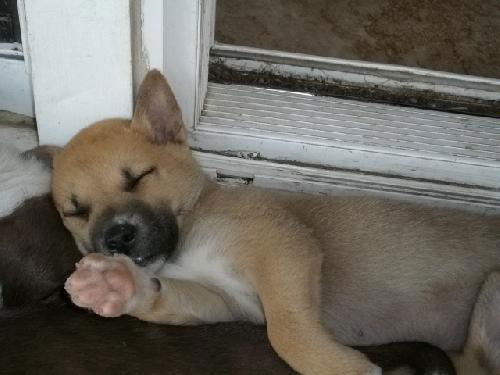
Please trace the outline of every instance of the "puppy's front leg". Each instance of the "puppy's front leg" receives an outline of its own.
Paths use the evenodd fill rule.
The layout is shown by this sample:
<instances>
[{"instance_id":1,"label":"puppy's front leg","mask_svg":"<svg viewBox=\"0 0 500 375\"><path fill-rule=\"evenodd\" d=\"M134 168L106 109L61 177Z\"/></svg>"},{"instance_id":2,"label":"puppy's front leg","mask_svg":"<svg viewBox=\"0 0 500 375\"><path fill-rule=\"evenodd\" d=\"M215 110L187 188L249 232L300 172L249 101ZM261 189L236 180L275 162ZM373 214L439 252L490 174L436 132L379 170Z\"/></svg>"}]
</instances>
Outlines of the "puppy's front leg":
<instances>
[{"instance_id":1,"label":"puppy's front leg","mask_svg":"<svg viewBox=\"0 0 500 375\"><path fill-rule=\"evenodd\" d=\"M254 263L259 266L252 271L266 316L268 336L275 351L296 370L302 374L311 375L371 375L382 374L381 369L372 363L361 353L336 342L334 338L322 325L320 319L320 284L322 256L313 249L309 252L303 243L303 247L287 248L284 253L276 254L278 247L264 251L263 254L274 254L273 258L264 259Z\"/></svg>"},{"instance_id":2,"label":"puppy's front leg","mask_svg":"<svg viewBox=\"0 0 500 375\"><path fill-rule=\"evenodd\" d=\"M217 291L211 290L200 284L186 280L162 278L156 278L137 266L128 258L123 256L107 257L97 254L90 254L82 259L77 265L77 270L68 278L65 287L74 303L78 306L91 309L99 315L107 317L115 317L126 314L147 321L175 324L191 324L234 320L234 316L228 307L221 294Z\"/></svg>"}]
</instances>

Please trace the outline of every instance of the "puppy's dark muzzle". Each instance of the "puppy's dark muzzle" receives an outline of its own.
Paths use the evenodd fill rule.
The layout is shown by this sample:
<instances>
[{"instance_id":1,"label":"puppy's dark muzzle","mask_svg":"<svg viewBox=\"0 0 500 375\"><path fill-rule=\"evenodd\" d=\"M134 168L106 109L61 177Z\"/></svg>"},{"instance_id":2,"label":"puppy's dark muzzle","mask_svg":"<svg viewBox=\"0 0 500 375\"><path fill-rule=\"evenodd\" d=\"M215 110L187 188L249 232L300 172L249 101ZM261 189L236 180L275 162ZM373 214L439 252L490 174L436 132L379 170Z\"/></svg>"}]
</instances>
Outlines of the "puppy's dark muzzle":
<instances>
[{"instance_id":1,"label":"puppy's dark muzzle","mask_svg":"<svg viewBox=\"0 0 500 375\"><path fill-rule=\"evenodd\" d=\"M124 223L126 224L120 224L114 225L105 231L104 236L104 243L106 248L112 253L119 253L123 254L128 255L135 245L136 235L137 230L135 226L130 224Z\"/></svg>"},{"instance_id":2,"label":"puppy's dark muzzle","mask_svg":"<svg viewBox=\"0 0 500 375\"><path fill-rule=\"evenodd\" d=\"M110 208L104 211L95 224L91 233L94 249L107 255L122 254L131 258L136 264L144 266L161 259L166 259L176 248L178 236L178 229L175 217L169 208L153 208L139 201L131 201L127 205L117 208Z\"/></svg>"}]
</instances>

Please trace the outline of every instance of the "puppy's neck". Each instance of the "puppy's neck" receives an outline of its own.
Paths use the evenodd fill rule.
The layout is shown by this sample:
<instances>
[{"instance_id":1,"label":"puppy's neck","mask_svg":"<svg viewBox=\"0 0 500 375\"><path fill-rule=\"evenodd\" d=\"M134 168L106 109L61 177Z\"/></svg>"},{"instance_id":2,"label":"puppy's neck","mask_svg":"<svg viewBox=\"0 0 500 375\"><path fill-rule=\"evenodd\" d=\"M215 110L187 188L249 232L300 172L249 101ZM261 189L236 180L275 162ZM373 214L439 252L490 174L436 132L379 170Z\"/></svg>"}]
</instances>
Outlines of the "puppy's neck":
<instances>
[{"instance_id":1,"label":"puppy's neck","mask_svg":"<svg viewBox=\"0 0 500 375\"><path fill-rule=\"evenodd\" d=\"M178 221L179 228L181 228L188 222L191 215L199 207L216 191L220 188L218 184L212 181L205 173L200 170L200 178L199 189L193 193L192 197L188 203L184 205L184 207L176 213L177 223Z\"/></svg>"}]
</instances>

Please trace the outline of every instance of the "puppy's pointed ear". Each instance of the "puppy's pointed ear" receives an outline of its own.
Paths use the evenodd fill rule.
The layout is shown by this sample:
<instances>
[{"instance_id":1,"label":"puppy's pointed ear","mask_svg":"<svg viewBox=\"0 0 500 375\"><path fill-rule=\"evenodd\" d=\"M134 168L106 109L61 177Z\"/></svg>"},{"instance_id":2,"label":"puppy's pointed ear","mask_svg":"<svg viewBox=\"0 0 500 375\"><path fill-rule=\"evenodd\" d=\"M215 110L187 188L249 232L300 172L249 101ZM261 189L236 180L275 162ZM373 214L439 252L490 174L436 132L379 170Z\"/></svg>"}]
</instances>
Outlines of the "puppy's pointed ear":
<instances>
[{"instance_id":1,"label":"puppy's pointed ear","mask_svg":"<svg viewBox=\"0 0 500 375\"><path fill-rule=\"evenodd\" d=\"M140 87L136 103L134 115L131 123L131 127L140 131L147 135L152 142L156 144L179 143L181 144L186 142L186 133L182 118L182 114L179 106L171 89L166 80L160 72L156 70L148 72Z\"/></svg>"}]
</instances>

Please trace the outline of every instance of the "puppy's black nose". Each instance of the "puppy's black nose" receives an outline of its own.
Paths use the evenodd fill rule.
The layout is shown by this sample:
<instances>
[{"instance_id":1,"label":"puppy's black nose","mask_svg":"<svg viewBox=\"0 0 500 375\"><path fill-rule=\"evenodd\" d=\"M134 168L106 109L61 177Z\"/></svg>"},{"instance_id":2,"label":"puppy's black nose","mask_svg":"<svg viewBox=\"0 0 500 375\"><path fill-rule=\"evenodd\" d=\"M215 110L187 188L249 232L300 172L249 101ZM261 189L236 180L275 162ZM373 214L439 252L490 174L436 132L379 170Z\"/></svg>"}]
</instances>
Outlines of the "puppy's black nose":
<instances>
[{"instance_id":1,"label":"puppy's black nose","mask_svg":"<svg viewBox=\"0 0 500 375\"><path fill-rule=\"evenodd\" d=\"M121 253L127 255L133 247L135 243L136 235L136 226L129 224L119 224L112 226L105 231L104 238L104 242L107 249L112 253Z\"/></svg>"}]
</instances>

